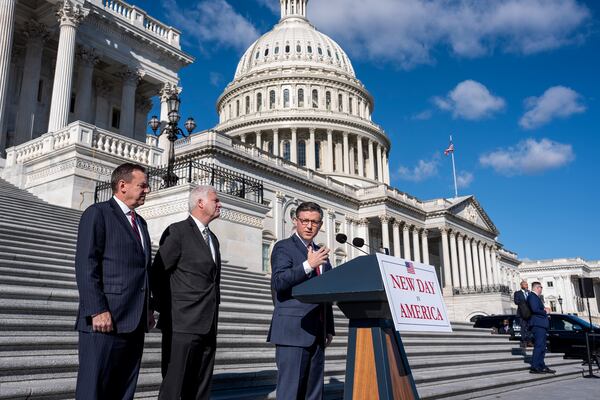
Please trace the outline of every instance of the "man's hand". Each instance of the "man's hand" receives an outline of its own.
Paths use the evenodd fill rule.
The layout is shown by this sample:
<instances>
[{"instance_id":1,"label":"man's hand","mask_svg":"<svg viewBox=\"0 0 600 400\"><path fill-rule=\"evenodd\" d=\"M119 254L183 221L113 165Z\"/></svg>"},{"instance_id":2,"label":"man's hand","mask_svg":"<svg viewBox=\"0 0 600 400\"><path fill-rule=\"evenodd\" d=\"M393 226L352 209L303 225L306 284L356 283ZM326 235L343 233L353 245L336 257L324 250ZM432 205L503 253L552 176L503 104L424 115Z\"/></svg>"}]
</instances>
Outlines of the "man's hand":
<instances>
[{"instance_id":1,"label":"man's hand","mask_svg":"<svg viewBox=\"0 0 600 400\"><path fill-rule=\"evenodd\" d=\"M546 307L544 308L547 313L550 313L551 312L551 308L550 307Z\"/></svg>"},{"instance_id":2,"label":"man's hand","mask_svg":"<svg viewBox=\"0 0 600 400\"><path fill-rule=\"evenodd\" d=\"M157 322L155 316L154 317L154 312L153 310L149 310L148 317L148 329L151 330L155 327Z\"/></svg>"},{"instance_id":3,"label":"man's hand","mask_svg":"<svg viewBox=\"0 0 600 400\"><path fill-rule=\"evenodd\" d=\"M328 258L329 250L326 246L322 246L319 250L315 251L311 248L308 249L308 256L307 260L311 268L315 269L326 262Z\"/></svg>"},{"instance_id":4,"label":"man's hand","mask_svg":"<svg viewBox=\"0 0 600 400\"><path fill-rule=\"evenodd\" d=\"M108 333L113 331L113 325L111 313L109 311L105 311L92 317L92 327L94 332Z\"/></svg>"},{"instance_id":5,"label":"man's hand","mask_svg":"<svg viewBox=\"0 0 600 400\"><path fill-rule=\"evenodd\" d=\"M331 344L333 337L333 335L331 334L327 334L326 338L325 347L327 347Z\"/></svg>"}]
</instances>

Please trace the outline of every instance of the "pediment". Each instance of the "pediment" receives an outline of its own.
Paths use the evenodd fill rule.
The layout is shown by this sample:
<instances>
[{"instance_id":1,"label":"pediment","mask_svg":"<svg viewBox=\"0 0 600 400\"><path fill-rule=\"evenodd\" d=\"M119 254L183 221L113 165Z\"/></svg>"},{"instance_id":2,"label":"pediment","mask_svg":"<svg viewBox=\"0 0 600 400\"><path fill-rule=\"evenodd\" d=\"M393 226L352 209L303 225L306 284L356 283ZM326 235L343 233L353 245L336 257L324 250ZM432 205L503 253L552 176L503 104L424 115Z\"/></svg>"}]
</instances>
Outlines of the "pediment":
<instances>
[{"instance_id":1,"label":"pediment","mask_svg":"<svg viewBox=\"0 0 600 400\"><path fill-rule=\"evenodd\" d=\"M450 212L460 218L469 222L478 227L492 232L496 234L498 233L496 228L487 214L472 196L450 208Z\"/></svg>"}]
</instances>

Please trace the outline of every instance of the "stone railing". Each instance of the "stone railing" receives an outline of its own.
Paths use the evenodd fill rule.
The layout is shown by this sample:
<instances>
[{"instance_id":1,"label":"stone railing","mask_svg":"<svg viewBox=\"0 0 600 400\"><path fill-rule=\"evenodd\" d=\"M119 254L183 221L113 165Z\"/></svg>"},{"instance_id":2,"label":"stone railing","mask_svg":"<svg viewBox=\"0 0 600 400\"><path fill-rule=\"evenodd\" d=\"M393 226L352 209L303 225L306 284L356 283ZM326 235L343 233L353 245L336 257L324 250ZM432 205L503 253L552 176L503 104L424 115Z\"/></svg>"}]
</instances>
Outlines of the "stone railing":
<instances>
[{"instance_id":1,"label":"stone railing","mask_svg":"<svg viewBox=\"0 0 600 400\"><path fill-rule=\"evenodd\" d=\"M121 0L91 0L105 11L109 12L122 20L128 21L133 25L138 27L176 48L180 50L180 31L172 27L166 25L154 18L150 16L143 10L135 6L129 4Z\"/></svg>"},{"instance_id":2,"label":"stone railing","mask_svg":"<svg viewBox=\"0 0 600 400\"><path fill-rule=\"evenodd\" d=\"M499 293L511 295L512 292L509 286L503 285L487 285L489 286L484 286L473 288L453 288L454 295L474 294L487 293Z\"/></svg>"},{"instance_id":3,"label":"stone railing","mask_svg":"<svg viewBox=\"0 0 600 400\"><path fill-rule=\"evenodd\" d=\"M77 120L59 131L46 133L38 138L18 146L7 149L6 167L11 167L44 157L70 145L76 145L86 147L97 152L148 165L156 166L160 164L163 150L152 144L147 144L97 127Z\"/></svg>"}]
</instances>

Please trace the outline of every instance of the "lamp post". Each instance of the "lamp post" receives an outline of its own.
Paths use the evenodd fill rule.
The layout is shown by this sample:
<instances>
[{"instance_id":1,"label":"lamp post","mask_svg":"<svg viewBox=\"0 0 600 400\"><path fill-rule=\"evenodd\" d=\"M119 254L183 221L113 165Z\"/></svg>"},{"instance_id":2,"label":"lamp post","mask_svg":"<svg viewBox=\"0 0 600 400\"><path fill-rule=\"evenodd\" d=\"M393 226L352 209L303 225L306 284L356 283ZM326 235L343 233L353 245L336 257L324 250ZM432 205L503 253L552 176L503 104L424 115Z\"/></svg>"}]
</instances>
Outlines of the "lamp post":
<instances>
[{"instance_id":1,"label":"lamp post","mask_svg":"<svg viewBox=\"0 0 600 400\"><path fill-rule=\"evenodd\" d=\"M171 187L176 185L178 180L177 176L173 171L175 156L174 145L179 135L186 137L196 128L196 124L193 118L189 117L184 124L187 134L178 127L178 124L181 117L179 113L180 101L179 96L174 92L167 101L168 116L168 120L165 126L158 135L166 134L170 144L169 155L167 167L167 174L163 177L164 181L165 187ZM156 116L152 116L148 123L150 127L155 134L160 126L161 122Z\"/></svg>"},{"instance_id":2,"label":"lamp post","mask_svg":"<svg viewBox=\"0 0 600 400\"><path fill-rule=\"evenodd\" d=\"M559 295L558 299L557 300L559 304L561 311L561 315L563 312L563 308L562 303L563 305L563 300L561 296Z\"/></svg>"}]
</instances>

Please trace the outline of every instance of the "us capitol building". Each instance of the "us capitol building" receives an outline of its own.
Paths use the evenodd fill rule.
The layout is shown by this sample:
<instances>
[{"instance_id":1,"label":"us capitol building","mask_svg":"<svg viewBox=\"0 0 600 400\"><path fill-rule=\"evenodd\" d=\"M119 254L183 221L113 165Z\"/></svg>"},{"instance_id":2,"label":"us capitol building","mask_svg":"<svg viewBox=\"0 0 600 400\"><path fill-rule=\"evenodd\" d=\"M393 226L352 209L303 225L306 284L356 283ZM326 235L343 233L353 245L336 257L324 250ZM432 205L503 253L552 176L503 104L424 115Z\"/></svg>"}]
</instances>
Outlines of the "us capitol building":
<instances>
[{"instance_id":1,"label":"us capitol building","mask_svg":"<svg viewBox=\"0 0 600 400\"><path fill-rule=\"evenodd\" d=\"M187 194L198 183L215 185L223 202L222 217L211 225L220 240L224 261L268 273L272 244L291 234L294 209L302 201L317 201L326 210L318 242L331 248L331 261L335 266L362 254L351 246L334 241L337 233L364 238L370 249L388 248L392 255L436 266L451 319L464 321L478 315L514 312L511 295L520 281L518 256L498 242L499 231L475 196L421 200L390 186L389 157L392 144L384 129L372 121L375 100L356 76L347 54L337 43L310 24L306 17L307 0L281 0L281 18L274 28L255 41L241 57L235 75L216 102L219 125L175 141L177 185L165 188L157 168L150 178L154 190L139 211L147 219L152 237L157 242L166 225L187 217ZM167 123L169 96L180 93L178 71L195 60L180 48L180 31L161 22L137 7L119 0L22 0L0 2L0 154L4 154L1 177L53 204L83 209L102 196L96 185L108 181L113 167L125 161L139 162L153 168L166 164L170 143L163 136L145 135L153 97L161 102L160 122Z\"/></svg>"}]
</instances>

